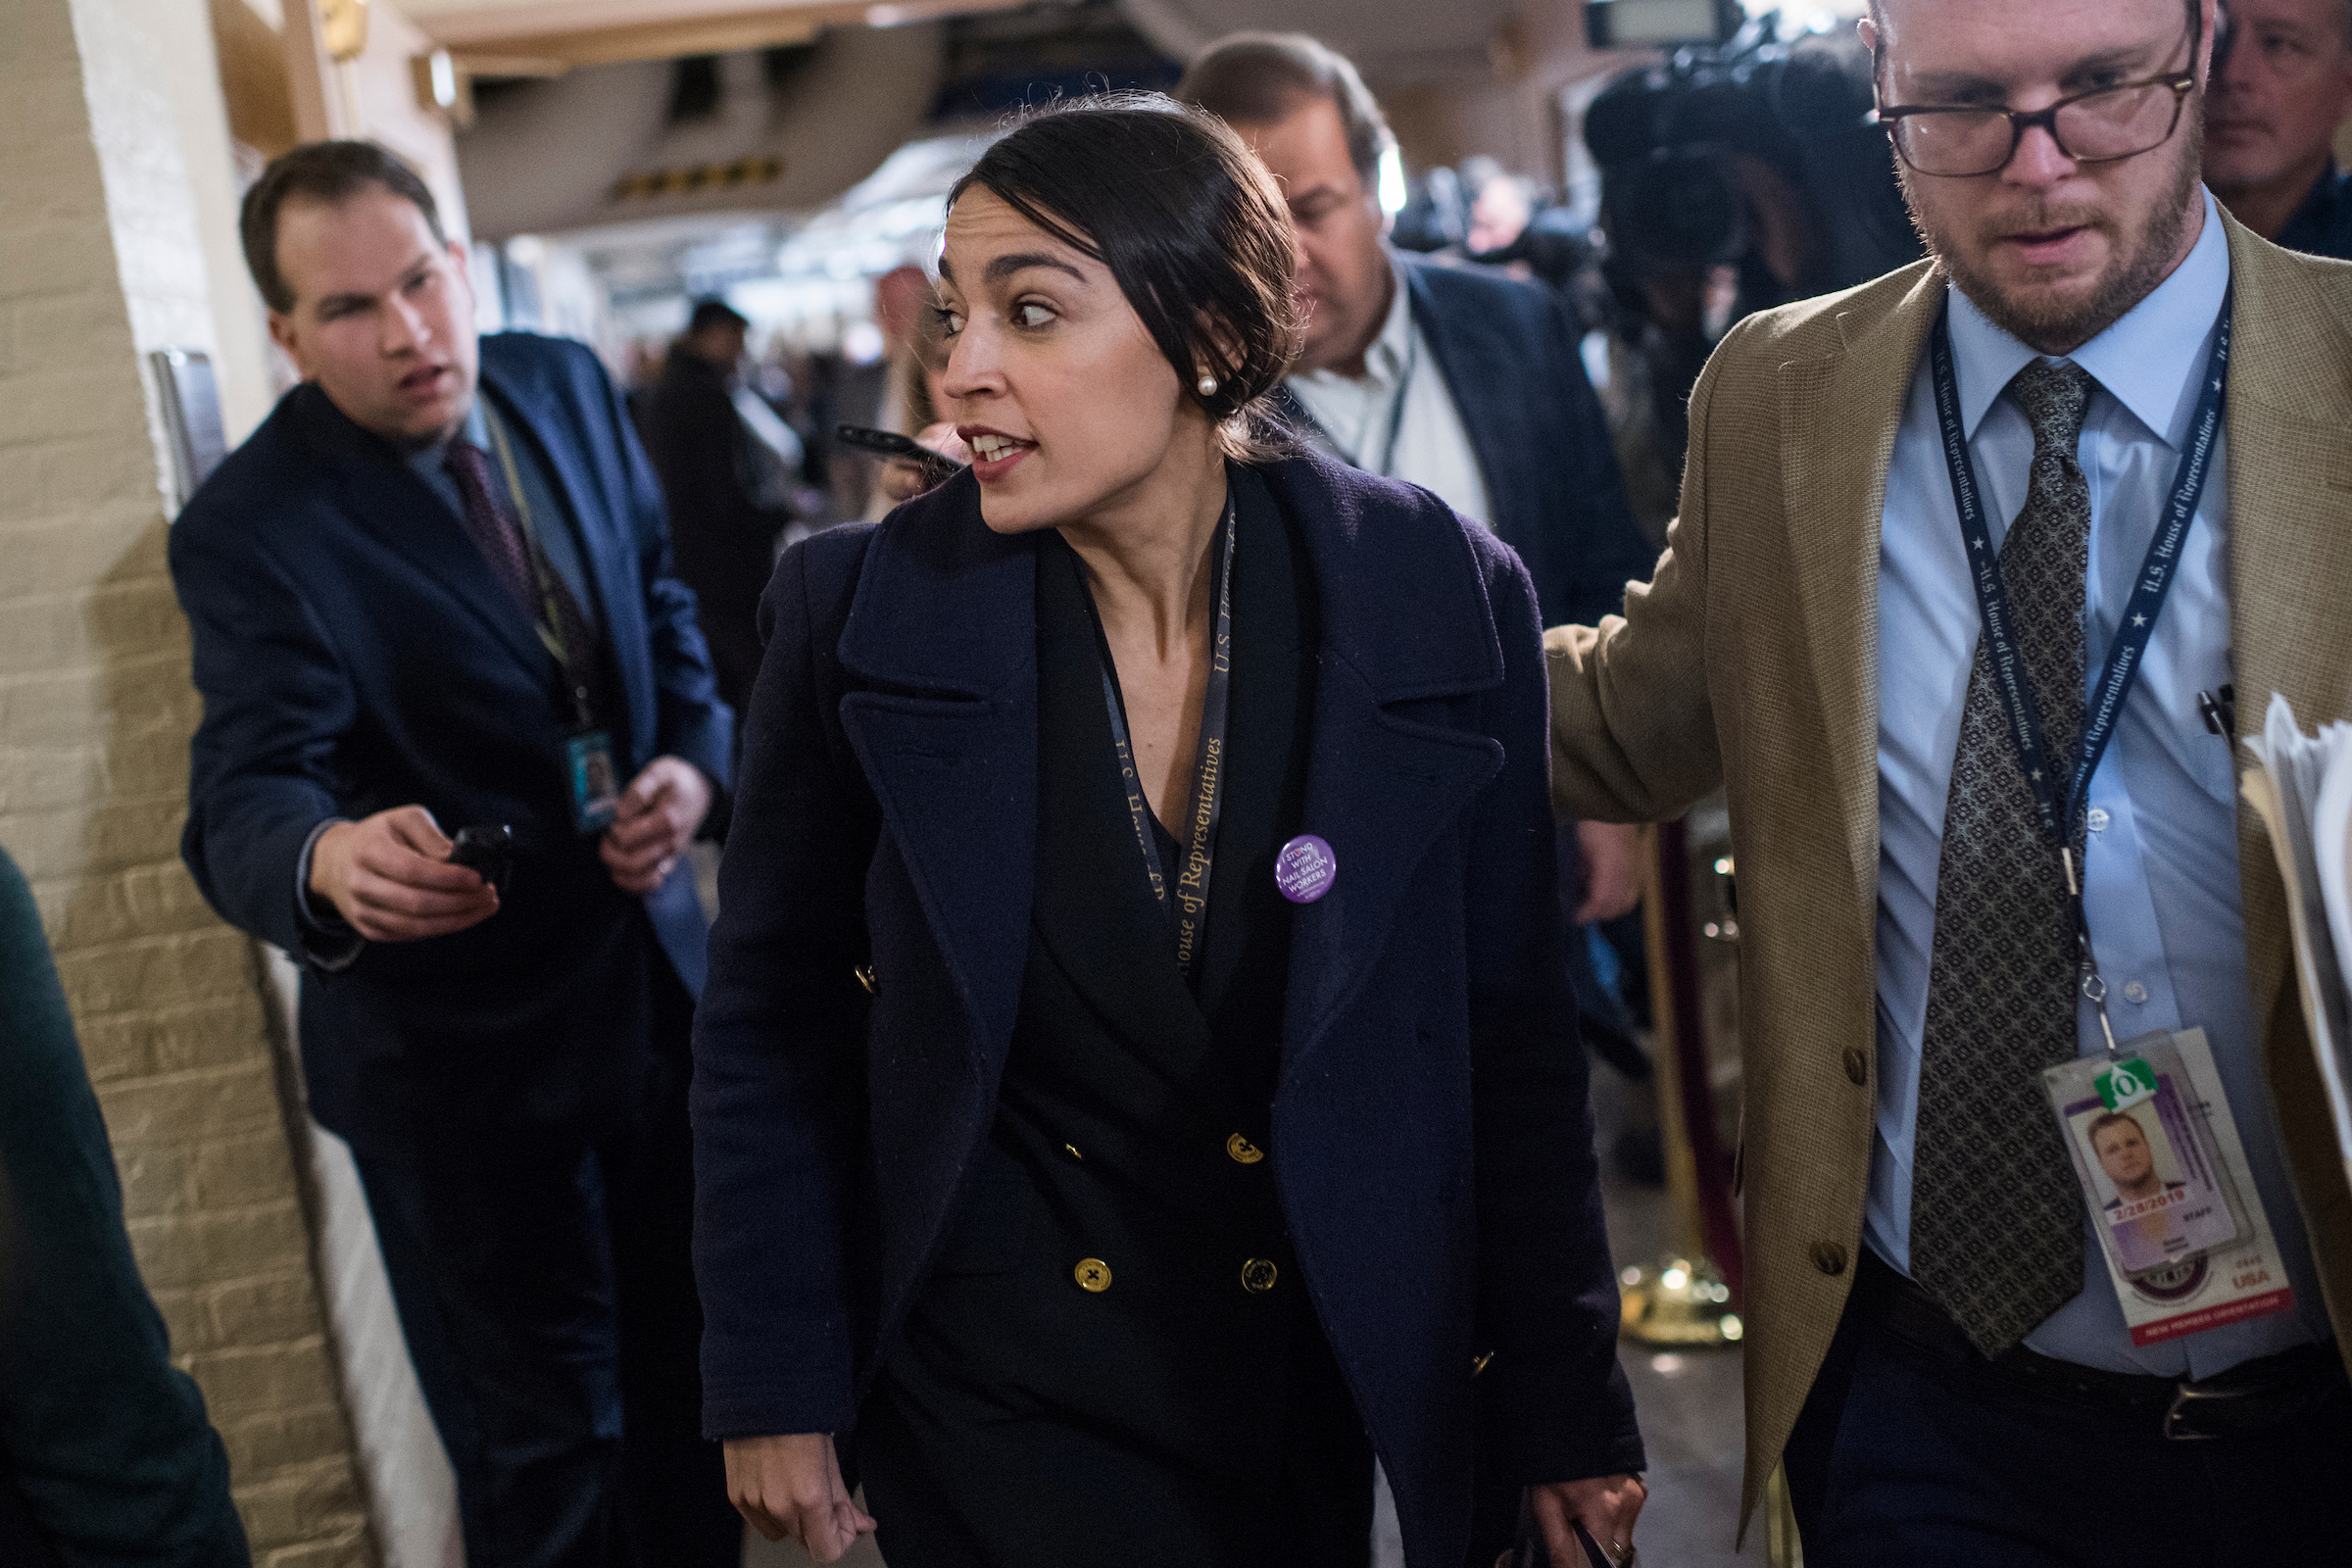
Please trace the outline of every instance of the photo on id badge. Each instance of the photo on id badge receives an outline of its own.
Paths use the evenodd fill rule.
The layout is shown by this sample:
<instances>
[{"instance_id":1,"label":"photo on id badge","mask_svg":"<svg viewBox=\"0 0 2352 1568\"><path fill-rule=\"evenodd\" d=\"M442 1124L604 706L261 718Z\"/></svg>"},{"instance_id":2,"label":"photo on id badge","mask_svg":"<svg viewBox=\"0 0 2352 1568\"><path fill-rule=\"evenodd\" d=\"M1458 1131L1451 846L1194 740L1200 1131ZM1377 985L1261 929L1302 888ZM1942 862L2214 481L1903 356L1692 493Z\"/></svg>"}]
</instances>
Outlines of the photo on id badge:
<instances>
[{"instance_id":1,"label":"photo on id badge","mask_svg":"<svg viewBox=\"0 0 2352 1568\"><path fill-rule=\"evenodd\" d=\"M575 827L582 835L599 832L616 816L620 789L609 734L602 730L571 736L567 743L567 761Z\"/></svg>"},{"instance_id":2,"label":"photo on id badge","mask_svg":"<svg viewBox=\"0 0 2352 1568\"><path fill-rule=\"evenodd\" d=\"M2214 1166L2202 1154L2177 1083L2142 1060L2131 1059L2101 1077L2097 1093L2070 1102L2061 1112L2096 1217L2120 1268L2136 1274L2229 1244L2237 1230Z\"/></svg>"}]
</instances>

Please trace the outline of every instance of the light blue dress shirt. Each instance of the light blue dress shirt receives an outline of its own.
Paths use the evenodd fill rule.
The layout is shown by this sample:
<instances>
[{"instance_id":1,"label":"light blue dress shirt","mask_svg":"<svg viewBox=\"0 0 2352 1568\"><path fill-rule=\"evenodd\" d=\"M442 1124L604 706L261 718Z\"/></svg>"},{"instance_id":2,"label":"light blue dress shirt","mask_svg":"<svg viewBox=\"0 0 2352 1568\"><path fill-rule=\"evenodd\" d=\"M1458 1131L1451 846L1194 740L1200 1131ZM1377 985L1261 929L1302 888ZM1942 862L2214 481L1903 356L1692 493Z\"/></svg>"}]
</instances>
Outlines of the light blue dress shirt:
<instances>
[{"instance_id":1,"label":"light blue dress shirt","mask_svg":"<svg viewBox=\"0 0 2352 1568\"><path fill-rule=\"evenodd\" d=\"M2030 1349L2109 1370L2199 1378L2330 1332L2275 1130L2245 968L2231 743L2205 728L2196 697L2230 682L2228 449L2218 445L2180 569L2112 742L2090 783L2084 900L2117 1038L2197 1026L2204 1028L2295 1298L2295 1309L2134 1349L2087 1214L2083 1232L2085 1291L2028 1337ZM1981 625L1940 444L1927 354L1923 350L1895 441L1886 485L1878 596L1880 871L1877 921L1877 1131L1865 1221L1865 1241L1885 1261L1907 1272L1916 1113L1942 826L1969 675ZM2078 452L2091 500L2084 699L2098 673L2174 479L2230 273L2225 235L2209 195L2200 236L2185 262L2132 310L2069 358L2095 381ZM1969 451L1998 540L2025 503L2033 440L2025 416L2002 395L2010 378L2038 356L1952 290L1949 328ZM2082 1054L2105 1050L2094 1009L2084 1001L2078 1022Z\"/></svg>"}]
</instances>

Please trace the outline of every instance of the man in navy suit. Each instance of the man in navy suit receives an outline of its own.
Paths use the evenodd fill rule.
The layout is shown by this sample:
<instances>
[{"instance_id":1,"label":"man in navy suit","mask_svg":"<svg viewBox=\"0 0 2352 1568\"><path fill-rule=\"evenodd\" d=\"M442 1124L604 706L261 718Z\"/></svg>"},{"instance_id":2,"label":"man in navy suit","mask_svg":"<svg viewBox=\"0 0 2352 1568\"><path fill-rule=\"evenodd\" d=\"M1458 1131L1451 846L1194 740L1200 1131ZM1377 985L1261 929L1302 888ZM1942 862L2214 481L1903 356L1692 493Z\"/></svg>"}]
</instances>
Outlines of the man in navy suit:
<instances>
[{"instance_id":1,"label":"man in navy suit","mask_svg":"<svg viewBox=\"0 0 2352 1568\"><path fill-rule=\"evenodd\" d=\"M1286 387L1293 421L1322 455L1424 487L1514 547L1531 573L1545 624L1592 623L1621 610L1627 581L1647 578L1654 563L1628 507L1604 416L1583 368L1575 325L1550 291L1487 270L1407 260L1386 241L1391 220L1378 196L1382 160L1395 160L1395 135L1350 62L1305 34L1238 33L1212 44L1192 62L1176 93L1232 122L1281 183L1293 217L1302 345ZM1587 821L1562 840L1562 878L1578 924L1623 916L1639 900L1636 828ZM1580 939L1571 945L1571 970L1590 1028L1620 1010L1601 994Z\"/></svg>"},{"instance_id":2,"label":"man in navy suit","mask_svg":"<svg viewBox=\"0 0 2352 1568\"><path fill-rule=\"evenodd\" d=\"M716 1447L700 1440L697 1362L701 1323L687 1249L692 1194L685 1100L691 1011L705 972L705 922L683 851L728 779L732 715L718 698L691 594L673 578L661 493L613 389L584 347L516 333L476 340L464 248L446 239L424 184L381 148L347 141L299 147L267 170L242 209L247 262L303 382L193 498L171 531L171 566L191 629L204 718L195 738L184 858L216 910L301 960L300 1033L312 1113L352 1145L416 1368L454 1468L470 1568L734 1564L741 1548ZM451 858L466 826L508 830L512 869L486 876Z\"/></svg>"}]
</instances>

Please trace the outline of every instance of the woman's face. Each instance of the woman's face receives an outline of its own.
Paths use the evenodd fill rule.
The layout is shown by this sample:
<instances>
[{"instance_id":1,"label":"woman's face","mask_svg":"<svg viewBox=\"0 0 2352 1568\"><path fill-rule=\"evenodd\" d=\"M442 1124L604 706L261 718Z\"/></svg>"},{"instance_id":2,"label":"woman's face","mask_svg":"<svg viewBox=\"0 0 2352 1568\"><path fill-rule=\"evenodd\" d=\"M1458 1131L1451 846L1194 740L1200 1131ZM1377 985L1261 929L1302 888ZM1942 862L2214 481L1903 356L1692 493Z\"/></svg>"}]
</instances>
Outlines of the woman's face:
<instances>
[{"instance_id":1,"label":"woman's face","mask_svg":"<svg viewBox=\"0 0 2352 1568\"><path fill-rule=\"evenodd\" d=\"M997 533L1016 533L1095 518L1150 494L1154 477L1215 461L1214 431L1104 266L1055 239L984 187L974 185L959 198L947 222L939 291L949 336L941 414L972 449L985 521Z\"/></svg>"}]
</instances>

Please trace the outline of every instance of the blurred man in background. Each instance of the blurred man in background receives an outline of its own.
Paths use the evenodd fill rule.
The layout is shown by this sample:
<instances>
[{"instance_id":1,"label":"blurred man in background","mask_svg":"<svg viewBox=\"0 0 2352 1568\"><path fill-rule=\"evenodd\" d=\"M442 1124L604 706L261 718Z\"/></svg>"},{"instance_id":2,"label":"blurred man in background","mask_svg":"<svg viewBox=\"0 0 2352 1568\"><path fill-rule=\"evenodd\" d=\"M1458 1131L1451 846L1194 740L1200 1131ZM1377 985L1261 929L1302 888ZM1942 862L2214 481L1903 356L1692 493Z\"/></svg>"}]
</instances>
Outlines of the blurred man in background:
<instances>
[{"instance_id":1,"label":"blurred man in background","mask_svg":"<svg viewBox=\"0 0 2352 1568\"><path fill-rule=\"evenodd\" d=\"M1497 161L1481 155L1462 160L1458 174L1467 209L1463 250L1468 256L1478 257L1503 250L1518 239L1535 214L1535 194L1531 180L1505 171Z\"/></svg>"},{"instance_id":2,"label":"blurred man in background","mask_svg":"<svg viewBox=\"0 0 2352 1568\"><path fill-rule=\"evenodd\" d=\"M779 534L793 518L791 500L802 456L797 436L769 412L765 436L748 423L742 400L753 399L756 418L765 407L738 381L749 322L722 301L708 298L695 305L687 329L671 346L661 379L646 402L643 421L647 452L661 477L668 505L677 577L696 593L699 623L710 652L721 699L740 712L758 670L760 649L755 621L760 597L769 578Z\"/></svg>"},{"instance_id":3,"label":"blurred man in background","mask_svg":"<svg viewBox=\"0 0 2352 1568\"><path fill-rule=\"evenodd\" d=\"M204 717L193 742L184 859L214 909L302 962L299 1031L311 1113L351 1145L419 1384L454 1468L468 1568L734 1568L742 1546L718 1450L700 1434L699 1311L688 1248L692 1188L686 1099L692 1008L705 975L707 925L683 851L730 775L731 713L717 698L690 594L673 576L659 486L604 368L584 345L513 332L477 341L465 248L443 235L429 189L378 146L330 141L299 147L272 163L245 196L241 239L273 334L305 378L192 498L170 530L170 568L189 622Z\"/></svg>"},{"instance_id":4,"label":"blurred man in background","mask_svg":"<svg viewBox=\"0 0 2352 1568\"><path fill-rule=\"evenodd\" d=\"M1556 300L1544 289L1483 272L1428 265L1401 257L1386 243L1387 218L1379 198L1379 166L1396 144L1381 111L1351 64L1304 34L1241 33L1213 44L1192 63L1176 93L1233 122L1281 183L1297 229L1298 301L1304 319L1301 350L1287 387L1293 419L1307 442L1350 465L1421 485L1512 545L1529 567L1546 623L1615 612L1629 580L1646 577L1652 560L1626 508L1605 424L1579 357L1574 329ZM1632 834L1614 825L1586 824L1580 833L1585 862L1583 922L1626 912L1639 895Z\"/></svg>"},{"instance_id":5,"label":"blurred man in background","mask_svg":"<svg viewBox=\"0 0 2352 1568\"><path fill-rule=\"evenodd\" d=\"M2204 181L2234 218L2257 233L2285 248L2352 260L2352 197L2332 159L2333 138L2352 107L2352 0L2229 0L2224 10L2228 24L2205 102Z\"/></svg>"},{"instance_id":6,"label":"blurred man in background","mask_svg":"<svg viewBox=\"0 0 2352 1568\"><path fill-rule=\"evenodd\" d=\"M1546 617L1616 608L1628 580L1645 575L1651 562L1625 510L1605 429L1565 315L1548 292L1490 273L1429 265L1399 255L1386 243L1388 220L1378 194L1380 165L1396 145L1380 109L1349 63L1304 35L1240 34L1211 45L1190 68L1177 92L1234 123L1282 184L1296 223L1302 342L1288 387L1294 416L1307 441L1357 466L1422 485L1512 545L1529 566Z\"/></svg>"}]
</instances>

